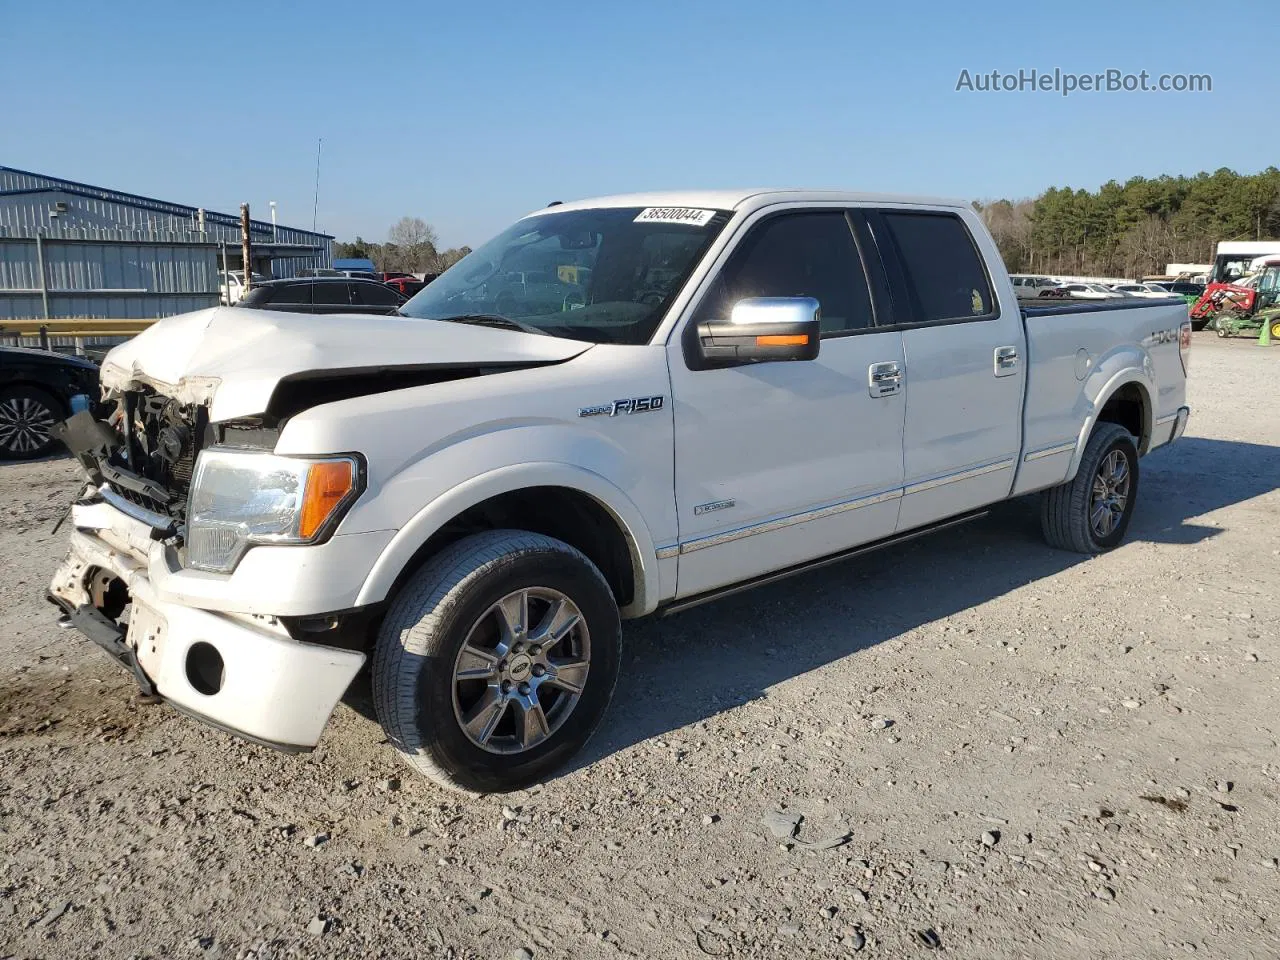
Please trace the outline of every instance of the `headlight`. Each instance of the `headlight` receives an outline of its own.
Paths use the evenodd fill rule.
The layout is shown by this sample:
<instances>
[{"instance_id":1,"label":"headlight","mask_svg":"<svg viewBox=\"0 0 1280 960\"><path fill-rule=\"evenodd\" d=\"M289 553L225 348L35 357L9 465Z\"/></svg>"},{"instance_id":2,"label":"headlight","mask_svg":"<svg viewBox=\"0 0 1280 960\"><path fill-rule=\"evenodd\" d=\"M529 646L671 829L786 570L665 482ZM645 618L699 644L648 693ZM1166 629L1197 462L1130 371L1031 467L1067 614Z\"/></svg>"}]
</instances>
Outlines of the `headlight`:
<instances>
[{"instance_id":1,"label":"headlight","mask_svg":"<svg viewBox=\"0 0 1280 960\"><path fill-rule=\"evenodd\" d=\"M361 490L360 463L352 456L306 459L216 448L200 452L193 479L187 513L187 566L197 569L225 573L232 571L246 550L254 544L311 544L326 539Z\"/></svg>"}]
</instances>

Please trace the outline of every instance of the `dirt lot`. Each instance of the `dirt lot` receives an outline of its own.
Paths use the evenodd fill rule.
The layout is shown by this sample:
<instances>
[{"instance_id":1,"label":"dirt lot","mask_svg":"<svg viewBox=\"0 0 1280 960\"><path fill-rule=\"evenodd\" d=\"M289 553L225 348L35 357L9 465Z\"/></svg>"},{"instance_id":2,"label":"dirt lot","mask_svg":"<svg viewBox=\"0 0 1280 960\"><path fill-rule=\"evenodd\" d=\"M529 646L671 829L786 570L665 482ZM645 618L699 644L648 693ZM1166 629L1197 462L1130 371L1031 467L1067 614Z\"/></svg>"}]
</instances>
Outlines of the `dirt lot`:
<instances>
[{"instance_id":1,"label":"dirt lot","mask_svg":"<svg viewBox=\"0 0 1280 960\"><path fill-rule=\"evenodd\" d=\"M1196 336L1190 397L1195 412L1187 439L1143 462L1142 494L1128 545L1090 562L1043 546L1031 506L1017 503L972 526L662 621L631 626L615 707L581 762L563 777L522 794L466 800L414 779L384 744L360 691L337 714L318 752L298 759L239 742L135 697L130 681L87 641L56 627L42 592L66 537L49 531L75 486L68 460L0 467L0 957L594 957L925 956L932 947L961 958L1280 957L1280 770L1276 640L1280 627L1280 350ZM780 842L761 819L776 809L803 813L800 840L850 833L846 845L816 850Z\"/></svg>"}]
</instances>

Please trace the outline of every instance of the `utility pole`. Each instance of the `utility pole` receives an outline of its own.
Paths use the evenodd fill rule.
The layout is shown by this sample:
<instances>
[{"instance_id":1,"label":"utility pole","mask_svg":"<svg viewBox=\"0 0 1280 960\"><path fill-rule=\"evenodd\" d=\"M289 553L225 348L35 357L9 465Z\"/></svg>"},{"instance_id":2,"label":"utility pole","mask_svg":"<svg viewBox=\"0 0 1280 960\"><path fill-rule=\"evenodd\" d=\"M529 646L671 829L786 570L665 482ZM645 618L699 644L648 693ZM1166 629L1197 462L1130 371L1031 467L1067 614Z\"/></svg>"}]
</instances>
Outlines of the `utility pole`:
<instances>
[{"instance_id":1,"label":"utility pole","mask_svg":"<svg viewBox=\"0 0 1280 960\"><path fill-rule=\"evenodd\" d=\"M250 208L248 203L241 203L241 212L242 253L243 267L243 292L247 294L252 288L251 276L252 272L250 226Z\"/></svg>"}]
</instances>

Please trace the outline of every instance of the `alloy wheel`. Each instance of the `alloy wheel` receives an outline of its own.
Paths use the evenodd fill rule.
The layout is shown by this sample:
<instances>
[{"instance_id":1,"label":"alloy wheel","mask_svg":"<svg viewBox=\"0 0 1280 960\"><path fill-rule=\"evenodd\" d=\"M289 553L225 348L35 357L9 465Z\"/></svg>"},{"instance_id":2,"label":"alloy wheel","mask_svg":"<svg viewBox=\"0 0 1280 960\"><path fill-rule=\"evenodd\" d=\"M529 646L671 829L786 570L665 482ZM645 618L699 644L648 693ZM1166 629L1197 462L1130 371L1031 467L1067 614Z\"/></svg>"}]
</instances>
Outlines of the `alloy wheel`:
<instances>
[{"instance_id":1,"label":"alloy wheel","mask_svg":"<svg viewBox=\"0 0 1280 960\"><path fill-rule=\"evenodd\" d=\"M1091 495L1089 519L1093 534L1100 539L1104 539L1112 534L1123 519L1129 501L1130 481L1129 461L1122 450L1113 448L1103 459L1094 478Z\"/></svg>"},{"instance_id":2,"label":"alloy wheel","mask_svg":"<svg viewBox=\"0 0 1280 960\"><path fill-rule=\"evenodd\" d=\"M452 682L454 714L463 732L474 745L494 754L519 754L542 744L562 726L581 698L590 666L590 639L585 619L576 604L566 595L550 588L531 587L509 593L483 613L473 625L454 662Z\"/></svg>"},{"instance_id":3,"label":"alloy wheel","mask_svg":"<svg viewBox=\"0 0 1280 960\"><path fill-rule=\"evenodd\" d=\"M19 394L0 401L0 447L15 455L29 455L37 452L52 443L52 428L58 420L53 411L40 400L32 396Z\"/></svg>"}]
</instances>

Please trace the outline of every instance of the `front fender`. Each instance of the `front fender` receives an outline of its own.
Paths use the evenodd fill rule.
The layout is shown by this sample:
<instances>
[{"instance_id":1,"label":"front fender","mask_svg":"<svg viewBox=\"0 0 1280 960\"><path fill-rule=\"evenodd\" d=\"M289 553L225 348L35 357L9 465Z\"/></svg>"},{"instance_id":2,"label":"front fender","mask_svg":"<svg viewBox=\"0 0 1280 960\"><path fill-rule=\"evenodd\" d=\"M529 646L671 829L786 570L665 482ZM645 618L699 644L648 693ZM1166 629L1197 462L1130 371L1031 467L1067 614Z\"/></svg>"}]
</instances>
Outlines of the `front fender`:
<instances>
[{"instance_id":1,"label":"front fender","mask_svg":"<svg viewBox=\"0 0 1280 960\"><path fill-rule=\"evenodd\" d=\"M396 534L375 563L358 594L357 607L387 599L397 578L431 536L451 520L469 508L498 495L532 487L550 486L568 488L588 495L608 511L626 534L636 575L633 600L622 612L625 617L650 613L657 607L659 576L655 544L642 513L629 496L607 478L584 467L556 461L518 463L496 468L458 484L423 507Z\"/></svg>"}]
</instances>

